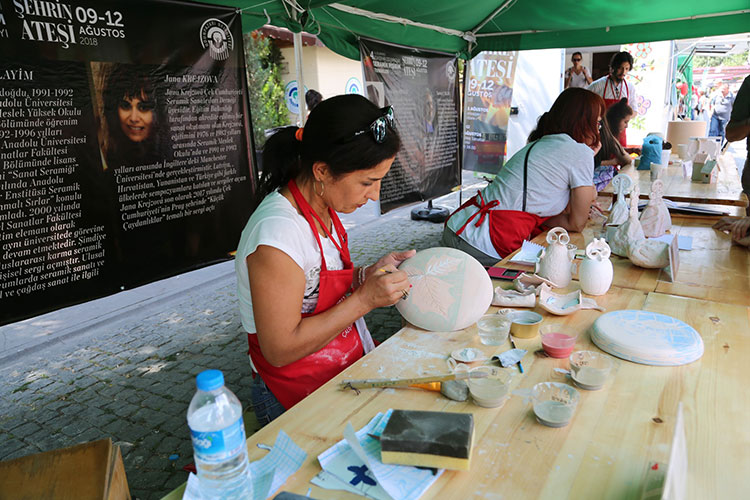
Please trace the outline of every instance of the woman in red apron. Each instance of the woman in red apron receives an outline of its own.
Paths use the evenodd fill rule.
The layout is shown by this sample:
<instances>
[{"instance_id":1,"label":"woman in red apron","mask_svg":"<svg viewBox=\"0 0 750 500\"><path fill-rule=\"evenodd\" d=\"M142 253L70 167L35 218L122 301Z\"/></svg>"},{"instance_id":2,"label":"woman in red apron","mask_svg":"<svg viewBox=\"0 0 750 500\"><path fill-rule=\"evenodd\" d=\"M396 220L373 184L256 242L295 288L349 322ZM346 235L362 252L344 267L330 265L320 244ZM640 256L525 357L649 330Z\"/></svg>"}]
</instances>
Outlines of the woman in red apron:
<instances>
[{"instance_id":1,"label":"woman in red apron","mask_svg":"<svg viewBox=\"0 0 750 500\"><path fill-rule=\"evenodd\" d=\"M254 381L251 397L258 421L265 424L318 388L373 348L372 340L361 317L372 309L393 304L408 294L409 284L406 274L395 269L401 261L413 255L414 251L389 254L367 268L354 266L350 257L346 232L335 212L350 213L367 202L379 198L380 181L389 171L400 143L392 121L392 109L378 108L360 95L345 95L323 101L311 112L305 130L294 127L283 129L267 140L264 150L264 170L257 193L260 202L243 232L238 249L236 264L242 323L247 331Z\"/></svg>"},{"instance_id":2,"label":"woman in red apron","mask_svg":"<svg viewBox=\"0 0 750 500\"><path fill-rule=\"evenodd\" d=\"M605 112L604 103L598 95L582 88L569 88L562 92L549 111L540 117L537 128L529 135L529 144L510 159L496 177L493 182L457 209L448 220L444 230L442 244L463 250L472 255L485 265L492 265L521 246L523 241L532 239L546 227L560 226L572 231L580 231L586 223L595 195L593 184L593 156L600 146L599 124Z\"/></svg>"}]
</instances>

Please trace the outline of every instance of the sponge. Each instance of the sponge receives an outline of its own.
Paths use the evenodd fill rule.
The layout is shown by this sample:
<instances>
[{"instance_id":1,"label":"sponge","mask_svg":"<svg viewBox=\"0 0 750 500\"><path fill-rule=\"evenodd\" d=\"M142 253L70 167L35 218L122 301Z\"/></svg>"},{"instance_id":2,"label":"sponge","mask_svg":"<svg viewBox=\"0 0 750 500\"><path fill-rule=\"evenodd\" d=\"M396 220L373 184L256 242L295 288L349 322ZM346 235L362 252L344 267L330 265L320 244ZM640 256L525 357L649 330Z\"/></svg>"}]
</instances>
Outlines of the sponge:
<instances>
[{"instance_id":1,"label":"sponge","mask_svg":"<svg viewBox=\"0 0 750 500\"><path fill-rule=\"evenodd\" d=\"M408 410L394 410L380 438L381 450L381 459L383 463L463 470L469 470L473 437L473 415L464 413L439 412Z\"/></svg>"}]
</instances>

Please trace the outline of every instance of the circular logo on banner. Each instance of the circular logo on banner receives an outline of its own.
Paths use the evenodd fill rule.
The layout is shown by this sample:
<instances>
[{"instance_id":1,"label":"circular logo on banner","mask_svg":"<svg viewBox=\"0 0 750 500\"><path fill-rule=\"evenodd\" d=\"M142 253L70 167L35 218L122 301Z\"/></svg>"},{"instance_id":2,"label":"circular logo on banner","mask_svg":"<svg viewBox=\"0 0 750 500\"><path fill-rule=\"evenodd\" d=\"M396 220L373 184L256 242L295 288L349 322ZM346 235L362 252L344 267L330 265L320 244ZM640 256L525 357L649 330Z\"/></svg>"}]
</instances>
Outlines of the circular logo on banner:
<instances>
[{"instance_id":1,"label":"circular logo on banner","mask_svg":"<svg viewBox=\"0 0 750 500\"><path fill-rule=\"evenodd\" d=\"M214 18L206 20L202 25L200 31L200 38L202 49L209 49L210 56L215 60L226 60L229 56L229 52L233 50L233 38L228 26L223 22Z\"/></svg>"},{"instance_id":2,"label":"circular logo on banner","mask_svg":"<svg viewBox=\"0 0 750 500\"><path fill-rule=\"evenodd\" d=\"M351 77L346 84L345 90L345 94L357 94L362 95L362 85L359 79L355 77Z\"/></svg>"},{"instance_id":3,"label":"circular logo on banner","mask_svg":"<svg viewBox=\"0 0 750 500\"><path fill-rule=\"evenodd\" d=\"M285 102L288 109L290 113L295 114L299 114L299 101L297 84L296 80L291 80L285 87ZM309 90L306 86L305 91Z\"/></svg>"},{"instance_id":4,"label":"circular logo on banner","mask_svg":"<svg viewBox=\"0 0 750 500\"><path fill-rule=\"evenodd\" d=\"M446 75L451 83L454 81L456 73L456 69L453 63L451 62L446 65Z\"/></svg>"}]
</instances>

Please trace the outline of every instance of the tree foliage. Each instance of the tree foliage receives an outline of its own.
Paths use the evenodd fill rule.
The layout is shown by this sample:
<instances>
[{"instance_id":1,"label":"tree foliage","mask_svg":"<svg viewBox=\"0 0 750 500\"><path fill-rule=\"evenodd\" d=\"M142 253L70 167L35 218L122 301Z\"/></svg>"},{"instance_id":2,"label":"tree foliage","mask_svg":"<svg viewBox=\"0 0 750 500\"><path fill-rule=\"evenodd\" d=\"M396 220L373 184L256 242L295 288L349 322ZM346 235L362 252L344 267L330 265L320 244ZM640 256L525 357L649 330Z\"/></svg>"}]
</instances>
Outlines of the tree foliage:
<instances>
[{"instance_id":1,"label":"tree foliage","mask_svg":"<svg viewBox=\"0 0 750 500\"><path fill-rule=\"evenodd\" d=\"M750 55L747 50L745 52L724 56L695 56L693 60L693 67L717 67L721 66L728 67L741 66L750 64Z\"/></svg>"},{"instance_id":2,"label":"tree foliage","mask_svg":"<svg viewBox=\"0 0 750 500\"><path fill-rule=\"evenodd\" d=\"M261 149L265 143L264 130L275 127L289 125L288 115L284 100L284 86L281 76L280 70L283 57L277 46L267 37L256 31L244 35L248 87L252 122L256 148Z\"/></svg>"}]
</instances>

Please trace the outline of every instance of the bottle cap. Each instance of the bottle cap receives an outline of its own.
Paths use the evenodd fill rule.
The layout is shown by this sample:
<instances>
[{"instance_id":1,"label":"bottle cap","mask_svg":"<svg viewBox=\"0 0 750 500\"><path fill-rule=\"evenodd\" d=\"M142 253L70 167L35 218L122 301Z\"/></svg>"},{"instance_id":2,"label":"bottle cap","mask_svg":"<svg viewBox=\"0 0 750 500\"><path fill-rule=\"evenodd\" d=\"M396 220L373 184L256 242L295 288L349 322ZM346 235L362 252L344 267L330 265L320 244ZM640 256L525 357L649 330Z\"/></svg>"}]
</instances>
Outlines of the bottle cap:
<instances>
[{"instance_id":1,"label":"bottle cap","mask_svg":"<svg viewBox=\"0 0 750 500\"><path fill-rule=\"evenodd\" d=\"M202 391L209 391L217 389L224 385L224 380L223 373L219 370L212 369L210 370L206 370L200 373L196 378L196 384L198 389Z\"/></svg>"}]
</instances>

